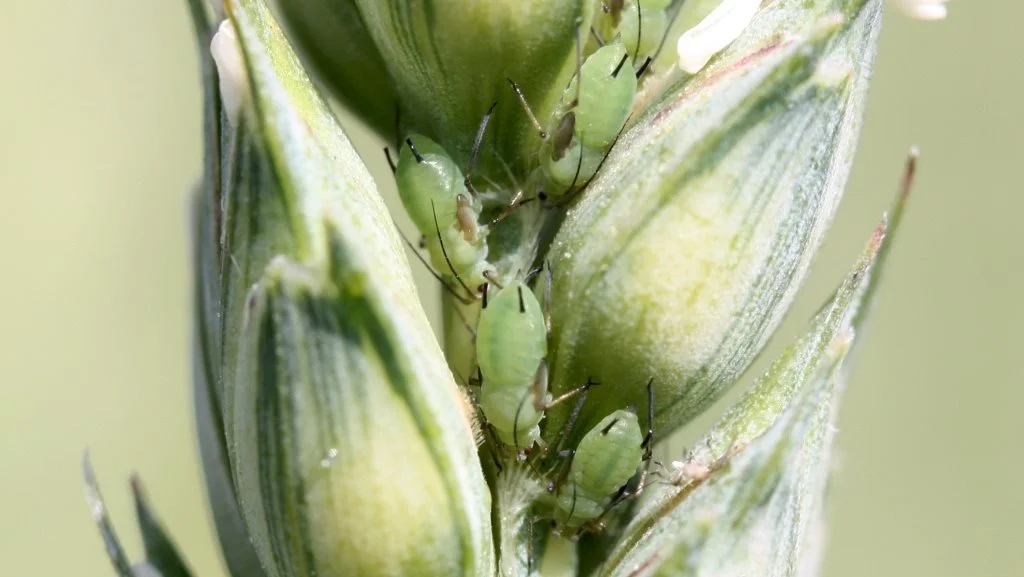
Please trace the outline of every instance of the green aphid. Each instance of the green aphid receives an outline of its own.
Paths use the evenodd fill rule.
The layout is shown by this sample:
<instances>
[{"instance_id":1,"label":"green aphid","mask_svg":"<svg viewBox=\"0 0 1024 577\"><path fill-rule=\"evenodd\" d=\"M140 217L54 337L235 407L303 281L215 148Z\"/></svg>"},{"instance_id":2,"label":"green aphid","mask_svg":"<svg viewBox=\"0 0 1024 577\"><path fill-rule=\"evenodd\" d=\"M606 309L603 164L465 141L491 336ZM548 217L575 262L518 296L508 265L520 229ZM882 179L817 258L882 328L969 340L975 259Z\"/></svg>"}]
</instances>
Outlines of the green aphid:
<instances>
[{"instance_id":1,"label":"green aphid","mask_svg":"<svg viewBox=\"0 0 1024 577\"><path fill-rule=\"evenodd\" d=\"M645 458L648 442L643 435L636 414L626 410L617 410L604 418L583 437L573 454L568 476L558 489L554 497L554 519L565 528L575 530L601 517L609 507L624 496L627 483L635 476Z\"/></svg>"},{"instance_id":2,"label":"green aphid","mask_svg":"<svg viewBox=\"0 0 1024 577\"><path fill-rule=\"evenodd\" d=\"M579 72L578 102L574 109L575 119L574 134L584 147L594 149L603 149L612 143L621 131L629 116L637 88L637 78L633 69L630 55L622 43L613 43L600 48L586 59ZM574 92L575 86L570 86L566 94Z\"/></svg>"},{"instance_id":3,"label":"green aphid","mask_svg":"<svg viewBox=\"0 0 1024 577\"><path fill-rule=\"evenodd\" d=\"M473 298L478 292L477 288L487 282L492 269L487 261L488 247L486 242L487 228L479 224L481 204L468 189L464 175L455 162L442 147L425 136L414 134L405 139L395 170L395 178L400 197L411 219L424 238L434 266L444 275L454 277L468 293L464 298Z\"/></svg>"},{"instance_id":4,"label":"green aphid","mask_svg":"<svg viewBox=\"0 0 1024 577\"><path fill-rule=\"evenodd\" d=\"M622 13L617 33L630 54L637 60L642 60L656 54L668 29L668 17L664 9L668 2L639 2L628 2Z\"/></svg>"},{"instance_id":5,"label":"green aphid","mask_svg":"<svg viewBox=\"0 0 1024 577\"><path fill-rule=\"evenodd\" d=\"M600 47L583 61L562 96L547 125L542 124L533 111L519 86L510 78L510 83L531 122L537 130L543 143L539 151L539 164L549 186L542 182L540 186L548 196L557 197L582 186L595 174L609 149L623 129L631 113L638 85L638 75L643 71L634 70L632 56L621 42L614 42Z\"/></svg>"},{"instance_id":6,"label":"green aphid","mask_svg":"<svg viewBox=\"0 0 1024 577\"><path fill-rule=\"evenodd\" d=\"M477 359L483 379L479 399L480 406L487 421L502 442L520 448L530 448L540 435L540 422L550 398L547 392L547 373L545 359L547 352L547 332L544 313L537 299L525 283L517 281L504 287L486 301L486 305L481 311L476 334Z\"/></svg>"}]
</instances>

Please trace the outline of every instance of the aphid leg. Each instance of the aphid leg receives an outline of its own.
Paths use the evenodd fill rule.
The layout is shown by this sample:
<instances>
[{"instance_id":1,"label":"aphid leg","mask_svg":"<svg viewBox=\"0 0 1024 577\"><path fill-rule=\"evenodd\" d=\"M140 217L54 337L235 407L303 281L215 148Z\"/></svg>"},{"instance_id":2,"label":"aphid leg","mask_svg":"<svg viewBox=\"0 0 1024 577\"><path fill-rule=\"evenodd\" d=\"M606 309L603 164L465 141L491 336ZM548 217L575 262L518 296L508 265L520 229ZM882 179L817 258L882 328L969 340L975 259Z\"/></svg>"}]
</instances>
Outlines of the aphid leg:
<instances>
[{"instance_id":1,"label":"aphid leg","mask_svg":"<svg viewBox=\"0 0 1024 577\"><path fill-rule=\"evenodd\" d=\"M583 158L582 143L581 145L581 149L577 164L576 170L572 181L563 194L563 196L568 196L570 192L574 189L579 179L581 172ZM582 132L580 136L582 139ZM602 161L603 164L603 158Z\"/></svg>"},{"instance_id":2,"label":"aphid leg","mask_svg":"<svg viewBox=\"0 0 1024 577\"><path fill-rule=\"evenodd\" d=\"M547 334L550 339L552 332L551 310L552 292L552 280L553 270L550 261L545 260L545 273L546 281L544 293L544 315Z\"/></svg>"},{"instance_id":3,"label":"aphid leg","mask_svg":"<svg viewBox=\"0 0 1024 577\"><path fill-rule=\"evenodd\" d=\"M543 265L529 269L526 274L523 282L529 285L544 269Z\"/></svg>"},{"instance_id":4,"label":"aphid leg","mask_svg":"<svg viewBox=\"0 0 1024 577\"><path fill-rule=\"evenodd\" d=\"M514 446L518 461L522 462L526 460L526 451L520 449L518 435L519 430L518 426L522 408L527 402L533 388L530 388L524 394L517 406L513 421L513 436ZM544 365L542 360L542 365Z\"/></svg>"},{"instance_id":5,"label":"aphid leg","mask_svg":"<svg viewBox=\"0 0 1024 577\"><path fill-rule=\"evenodd\" d=\"M392 173L394 174L397 169L396 165L390 153L389 147L385 146L383 150L385 154L387 162Z\"/></svg>"},{"instance_id":6,"label":"aphid leg","mask_svg":"<svg viewBox=\"0 0 1024 577\"><path fill-rule=\"evenodd\" d=\"M500 289L504 288L503 284L498 281L496 274L493 270L487 270L482 273L485 278L492 284L496 286Z\"/></svg>"},{"instance_id":7,"label":"aphid leg","mask_svg":"<svg viewBox=\"0 0 1024 577\"><path fill-rule=\"evenodd\" d=\"M464 181L465 185L470 192L475 195L479 194L473 186L471 180L472 173L475 167L484 136L491 117L498 103L496 100L486 112L478 128L474 141L465 175Z\"/></svg>"},{"instance_id":8,"label":"aphid leg","mask_svg":"<svg viewBox=\"0 0 1024 577\"><path fill-rule=\"evenodd\" d=\"M653 376L647 384L647 415L648 419L647 432L641 445L643 452L643 459L644 465L637 486L633 492L633 496L641 493L645 487L650 470L653 455L654 433L654 409L653 386Z\"/></svg>"},{"instance_id":9,"label":"aphid leg","mask_svg":"<svg viewBox=\"0 0 1024 577\"><path fill-rule=\"evenodd\" d=\"M549 136L539 121L518 84L510 78L505 78L513 90L527 115L531 123L537 131L541 139L545 139Z\"/></svg>"},{"instance_id":10,"label":"aphid leg","mask_svg":"<svg viewBox=\"0 0 1024 577\"><path fill-rule=\"evenodd\" d=\"M592 25L590 28L591 37L595 40L599 47L604 47L606 43L604 39L600 35L596 29Z\"/></svg>"},{"instance_id":11,"label":"aphid leg","mask_svg":"<svg viewBox=\"0 0 1024 577\"><path fill-rule=\"evenodd\" d=\"M435 227L436 235L444 258L455 279L469 295L473 295L474 293L465 283L455 269L448 256L439 227L436 212L436 207L431 199L431 205ZM412 149L412 143L410 139L409 144Z\"/></svg>"},{"instance_id":12,"label":"aphid leg","mask_svg":"<svg viewBox=\"0 0 1024 577\"><path fill-rule=\"evenodd\" d=\"M553 203L556 206L564 206L570 202L588 186L599 173L609 155L607 152L598 165L593 175L576 190L572 192L571 188L563 196ZM619 133L608 147L608 151L612 150L628 124L631 116L627 119Z\"/></svg>"},{"instance_id":13,"label":"aphid leg","mask_svg":"<svg viewBox=\"0 0 1024 577\"><path fill-rule=\"evenodd\" d=\"M404 234L398 227L397 223L393 223L397 232L409 249L431 274L453 298L464 304L471 304L476 300L472 298L460 295L451 285L444 280L442 276L433 269L416 247ZM466 325L475 336L475 330L471 328L468 322L463 316L461 312L458 313Z\"/></svg>"},{"instance_id":14,"label":"aphid leg","mask_svg":"<svg viewBox=\"0 0 1024 577\"><path fill-rule=\"evenodd\" d=\"M588 377L587 382L583 386L578 399L568 419L559 434L558 440L555 446L556 453L561 451L564 443L568 438L578 419L588 394L589 388L601 384Z\"/></svg>"},{"instance_id":15,"label":"aphid leg","mask_svg":"<svg viewBox=\"0 0 1024 577\"><path fill-rule=\"evenodd\" d=\"M518 208L524 204L531 202L536 199L532 198L523 200L523 192L521 188L516 190L515 194L511 200L496 217L489 222L487 226L492 227L502 221L515 212Z\"/></svg>"},{"instance_id":16,"label":"aphid leg","mask_svg":"<svg viewBox=\"0 0 1024 577\"><path fill-rule=\"evenodd\" d=\"M541 412L553 406L553 402L547 401L548 389L548 367L546 361L542 359L539 364L533 382L532 390L533 392L533 402L535 410Z\"/></svg>"}]
</instances>

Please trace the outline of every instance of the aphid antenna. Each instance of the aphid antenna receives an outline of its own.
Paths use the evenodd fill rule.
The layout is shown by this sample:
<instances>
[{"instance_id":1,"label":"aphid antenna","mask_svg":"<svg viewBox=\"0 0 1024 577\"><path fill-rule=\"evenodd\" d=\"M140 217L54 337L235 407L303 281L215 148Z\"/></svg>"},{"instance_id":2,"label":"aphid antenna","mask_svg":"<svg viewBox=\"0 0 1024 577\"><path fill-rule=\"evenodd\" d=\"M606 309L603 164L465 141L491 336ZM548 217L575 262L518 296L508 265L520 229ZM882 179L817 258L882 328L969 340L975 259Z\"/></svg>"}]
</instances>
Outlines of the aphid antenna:
<instances>
[{"instance_id":1,"label":"aphid antenna","mask_svg":"<svg viewBox=\"0 0 1024 577\"><path fill-rule=\"evenodd\" d=\"M579 388L579 397L571 412L569 417L559 434L558 440L555 446L555 453L560 452L575 425L578 420L590 388L594 386L598 386L600 383L594 381L589 376L587 382ZM556 401L561 402L566 395L562 395L552 403Z\"/></svg>"},{"instance_id":2,"label":"aphid antenna","mask_svg":"<svg viewBox=\"0 0 1024 577\"><path fill-rule=\"evenodd\" d=\"M554 206L563 206L575 199L575 197L588 187L591 182L596 178L611 152L614 148L617 142L623 133L632 116L632 113L627 119L619 133L608 147L608 151L601 160L592 176L576 190L568 189L564 195L553 203Z\"/></svg>"},{"instance_id":3,"label":"aphid antenna","mask_svg":"<svg viewBox=\"0 0 1024 577\"><path fill-rule=\"evenodd\" d=\"M567 516L567 523L571 521L577 504L577 500L578 496L575 480L572 484L572 497L571 506Z\"/></svg>"},{"instance_id":4,"label":"aphid antenna","mask_svg":"<svg viewBox=\"0 0 1024 577\"><path fill-rule=\"evenodd\" d=\"M513 90L527 115L531 123L537 131L539 136L542 140L546 140L548 135L529 104L519 85L510 78L505 78Z\"/></svg>"},{"instance_id":5,"label":"aphid antenna","mask_svg":"<svg viewBox=\"0 0 1024 577\"><path fill-rule=\"evenodd\" d=\"M485 113L477 130L467 167L464 180L465 185L470 192L475 196L479 194L473 186L471 181L472 173L475 167L486 131L489 122L499 101L494 101Z\"/></svg>"},{"instance_id":6,"label":"aphid antenna","mask_svg":"<svg viewBox=\"0 0 1024 577\"><path fill-rule=\"evenodd\" d=\"M424 157L419 153L411 139L407 137L405 141L417 162L417 163L421 163L424 161Z\"/></svg>"},{"instance_id":7,"label":"aphid antenna","mask_svg":"<svg viewBox=\"0 0 1024 577\"><path fill-rule=\"evenodd\" d=\"M563 198L569 195L576 185L578 181L581 170L583 158L583 153L582 144L581 142L580 147L581 147L576 169L573 179L570 184L563 193ZM582 141L582 132L580 140ZM603 164L603 158L602 161Z\"/></svg>"},{"instance_id":8,"label":"aphid antenna","mask_svg":"<svg viewBox=\"0 0 1024 577\"><path fill-rule=\"evenodd\" d=\"M392 222L399 235L410 250L430 273L442 286L444 290L461 303L466 305L474 303L475 299L461 295L430 265L412 242L405 235L394 221ZM465 326L472 333L475 340L475 331L471 326L468 321L460 310L456 308L457 313Z\"/></svg>"},{"instance_id":9,"label":"aphid antenna","mask_svg":"<svg viewBox=\"0 0 1024 577\"><path fill-rule=\"evenodd\" d=\"M389 147L385 146L383 149L386 159L392 174L395 174L397 169L396 164L391 155Z\"/></svg>"},{"instance_id":10,"label":"aphid antenna","mask_svg":"<svg viewBox=\"0 0 1024 577\"><path fill-rule=\"evenodd\" d=\"M547 491L552 494L557 493L564 484L569 475L574 458L576 453L575 449L568 449L554 453L554 458L563 460L560 465L556 462L551 472L561 466L558 476L547 485Z\"/></svg>"},{"instance_id":11,"label":"aphid antenna","mask_svg":"<svg viewBox=\"0 0 1024 577\"><path fill-rule=\"evenodd\" d=\"M546 410L554 407L578 395L583 395L593 386L599 385L599 383L587 380L588 382L565 393L564 393L551 401L545 404L543 408Z\"/></svg>"},{"instance_id":12,"label":"aphid antenna","mask_svg":"<svg viewBox=\"0 0 1024 577\"><path fill-rule=\"evenodd\" d=\"M439 227L436 212L436 207L433 200L431 200L431 205L436 234L443 256L451 272L456 280L466 292L467 294L472 295L475 293L467 286L453 266L447 253ZM469 301L463 304L468 304L476 299L470 299Z\"/></svg>"}]
</instances>

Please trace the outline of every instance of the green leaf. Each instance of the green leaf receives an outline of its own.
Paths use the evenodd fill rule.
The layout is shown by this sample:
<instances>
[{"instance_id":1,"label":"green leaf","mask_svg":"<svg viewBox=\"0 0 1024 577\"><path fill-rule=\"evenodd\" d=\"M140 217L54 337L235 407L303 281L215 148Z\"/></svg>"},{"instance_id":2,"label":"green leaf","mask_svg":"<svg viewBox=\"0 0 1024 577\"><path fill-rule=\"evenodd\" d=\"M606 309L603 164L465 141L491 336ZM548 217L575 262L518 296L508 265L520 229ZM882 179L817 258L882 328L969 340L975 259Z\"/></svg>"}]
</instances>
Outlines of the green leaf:
<instances>
[{"instance_id":1,"label":"green leaf","mask_svg":"<svg viewBox=\"0 0 1024 577\"><path fill-rule=\"evenodd\" d=\"M370 472L386 458L392 481L406 481L376 502L379 515L402 512L392 504L417 501L423 487L407 481L409 473L440 475L444 503L460 548L458 566L465 572L488 571L494 564L489 514L490 496L475 456L475 445L461 395L445 362L418 300L401 242L371 177L323 100L316 92L266 6L257 0L237 0L226 3L247 68L248 88L244 111L229 139L222 232L222 380L225 400L223 411L229 458L241 510L261 561L271 577L296 574L350 562L334 551L359 541L328 540L332 527L348 518L325 504L322 513L301 508L302 494L279 492L284 485L318 470L318 463L350 436L338 437L329 424L362 422L370 441L393 443L386 452L372 452L329 468L329 477L339 482L360 477L352 467L366 466ZM358 405L363 414L403 407L416 434L400 435L388 430L389 420L347 421L355 407L332 405L335 415L296 410L269 424L263 420L275 401L315 391L346 395L365 385L344 372L322 372L357 357L375 365L362 374L374 377L383 398ZM270 321L260 316L267 298L275 293L280 306L301 293L317 300L317 307L296 303L282 309L295 315L289 338L279 349L262 349L257 344L282 335L264 333ZM398 456L405 445L421 447L432 469L417 470ZM310 489L338 504L358 494L332 494L331 483ZM297 543L291 530L315 519L317 525L303 534L321 537ZM344 340L350 332L337 333L315 325L332 317L337 329L362 334L358 342ZM266 380L274 367L288 367L272 393ZM303 342L320 343L324 350L308 351ZM267 451L281 443L274 461ZM299 510L313 516L295 519ZM314 470L287 468L306 464ZM322 425L325 437L314 434ZM323 446L334 438L338 446Z\"/></svg>"},{"instance_id":2,"label":"green leaf","mask_svg":"<svg viewBox=\"0 0 1024 577\"><path fill-rule=\"evenodd\" d=\"M279 2L280 12L290 32L310 64L334 95L386 139L394 139L396 107L400 103L391 83L387 67L362 21L355 0L304 0Z\"/></svg>"},{"instance_id":3,"label":"green leaf","mask_svg":"<svg viewBox=\"0 0 1024 577\"><path fill-rule=\"evenodd\" d=\"M86 502L99 529L108 556L118 577L132 577L131 564L118 538L107 513L106 506L98 485L88 452L84 453L82 461L82 468L85 485Z\"/></svg>"},{"instance_id":4,"label":"green leaf","mask_svg":"<svg viewBox=\"0 0 1024 577\"><path fill-rule=\"evenodd\" d=\"M906 186L892 207L891 219L884 219L871 238L858 264L812 321L810 330L788 349L732 408L720 419L686 457L659 472L665 482L652 484L641 496L637 511L605 566L603 575L717 575L750 574L780 576L816 575L823 528L822 510L838 404L843 392L847 373L844 363L855 343L863 338L867 318L906 202ZM913 158L907 172L912 174Z\"/></svg>"},{"instance_id":5,"label":"green leaf","mask_svg":"<svg viewBox=\"0 0 1024 577\"><path fill-rule=\"evenodd\" d=\"M134 474L131 479L131 486L136 508L136 513L148 564L159 571L160 577L190 577L191 574L181 556L157 519L148 502L140 478Z\"/></svg>"},{"instance_id":6,"label":"green leaf","mask_svg":"<svg viewBox=\"0 0 1024 577\"><path fill-rule=\"evenodd\" d=\"M118 577L190 577L190 573L184 561L156 518L145 498L140 480L136 476L132 477L131 485L135 501L139 526L142 536L146 554L146 562L132 565L117 536L107 513L105 502L100 492L88 451L83 454L82 463L86 500L103 539L107 554Z\"/></svg>"},{"instance_id":7,"label":"green leaf","mask_svg":"<svg viewBox=\"0 0 1024 577\"><path fill-rule=\"evenodd\" d=\"M576 431L584 431L614 409L645 403L645 384L653 377L656 403L655 426L661 439L705 409L737 380L764 346L785 313L808 268L843 192L856 145L880 20L881 0L818 0L814 2L781 1L767 4L738 42L693 78L670 81L662 98L623 135L579 203L571 209L552 246L553 392L560 395L590 378L606 384L593 390ZM548 436L558 432L570 409L562 406L549 414Z\"/></svg>"},{"instance_id":8,"label":"green leaf","mask_svg":"<svg viewBox=\"0 0 1024 577\"><path fill-rule=\"evenodd\" d=\"M272 263L253 296L245 349L240 359L243 367L237 412L236 481L247 521L273 575L478 575L494 571L487 518L489 502L479 502L472 472L479 476L472 437L455 435L467 417L457 414L458 406L438 407L435 383L422 381L422 367L412 362L389 318L368 288L366 273L355 267L339 238L332 267L325 270L308 268L279 257Z\"/></svg>"}]
</instances>

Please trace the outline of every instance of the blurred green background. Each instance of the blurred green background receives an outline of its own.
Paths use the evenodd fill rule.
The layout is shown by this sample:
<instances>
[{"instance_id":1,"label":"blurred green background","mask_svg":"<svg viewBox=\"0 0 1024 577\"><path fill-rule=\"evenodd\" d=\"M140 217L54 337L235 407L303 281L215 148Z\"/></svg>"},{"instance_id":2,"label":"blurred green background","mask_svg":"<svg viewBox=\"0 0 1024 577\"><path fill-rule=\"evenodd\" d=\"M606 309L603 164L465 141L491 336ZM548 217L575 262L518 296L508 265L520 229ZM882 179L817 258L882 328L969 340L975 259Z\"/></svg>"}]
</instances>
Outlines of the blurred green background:
<instances>
[{"instance_id":1,"label":"blurred green background","mask_svg":"<svg viewBox=\"0 0 1024 577\"><path fill-rule=\"evenodd\" d=\"M44 2L4 0L0 13L0 183L5 204L0 214L2 328L0 344L0 574L32 577L112 575L82 497L79 463L83 448L90 447L113 516L133 554L139 551L126 483L128 473L139 470L159 511L200 576L222 575L208 519L193 436L189 384L189 277L186 193L200 167L199 98L195 57L184 2L124 0ZM1024 64L1019 31L1024 2L953 0L949 21L929 25L889 13L856 169L834 229L783 335L792 336L845 271L894 191L906 151L914 142L922 148L920 179L840 420L840 467L831 496L826 576L1024 576L1024 461L1022 451L1024 284L1020 216L1024 203L1018 169L1024 161L1024 116L1020 109ZM352 131L378 175L386 172L379 150L358 127Z\"/></svg>"}]
</instances>

